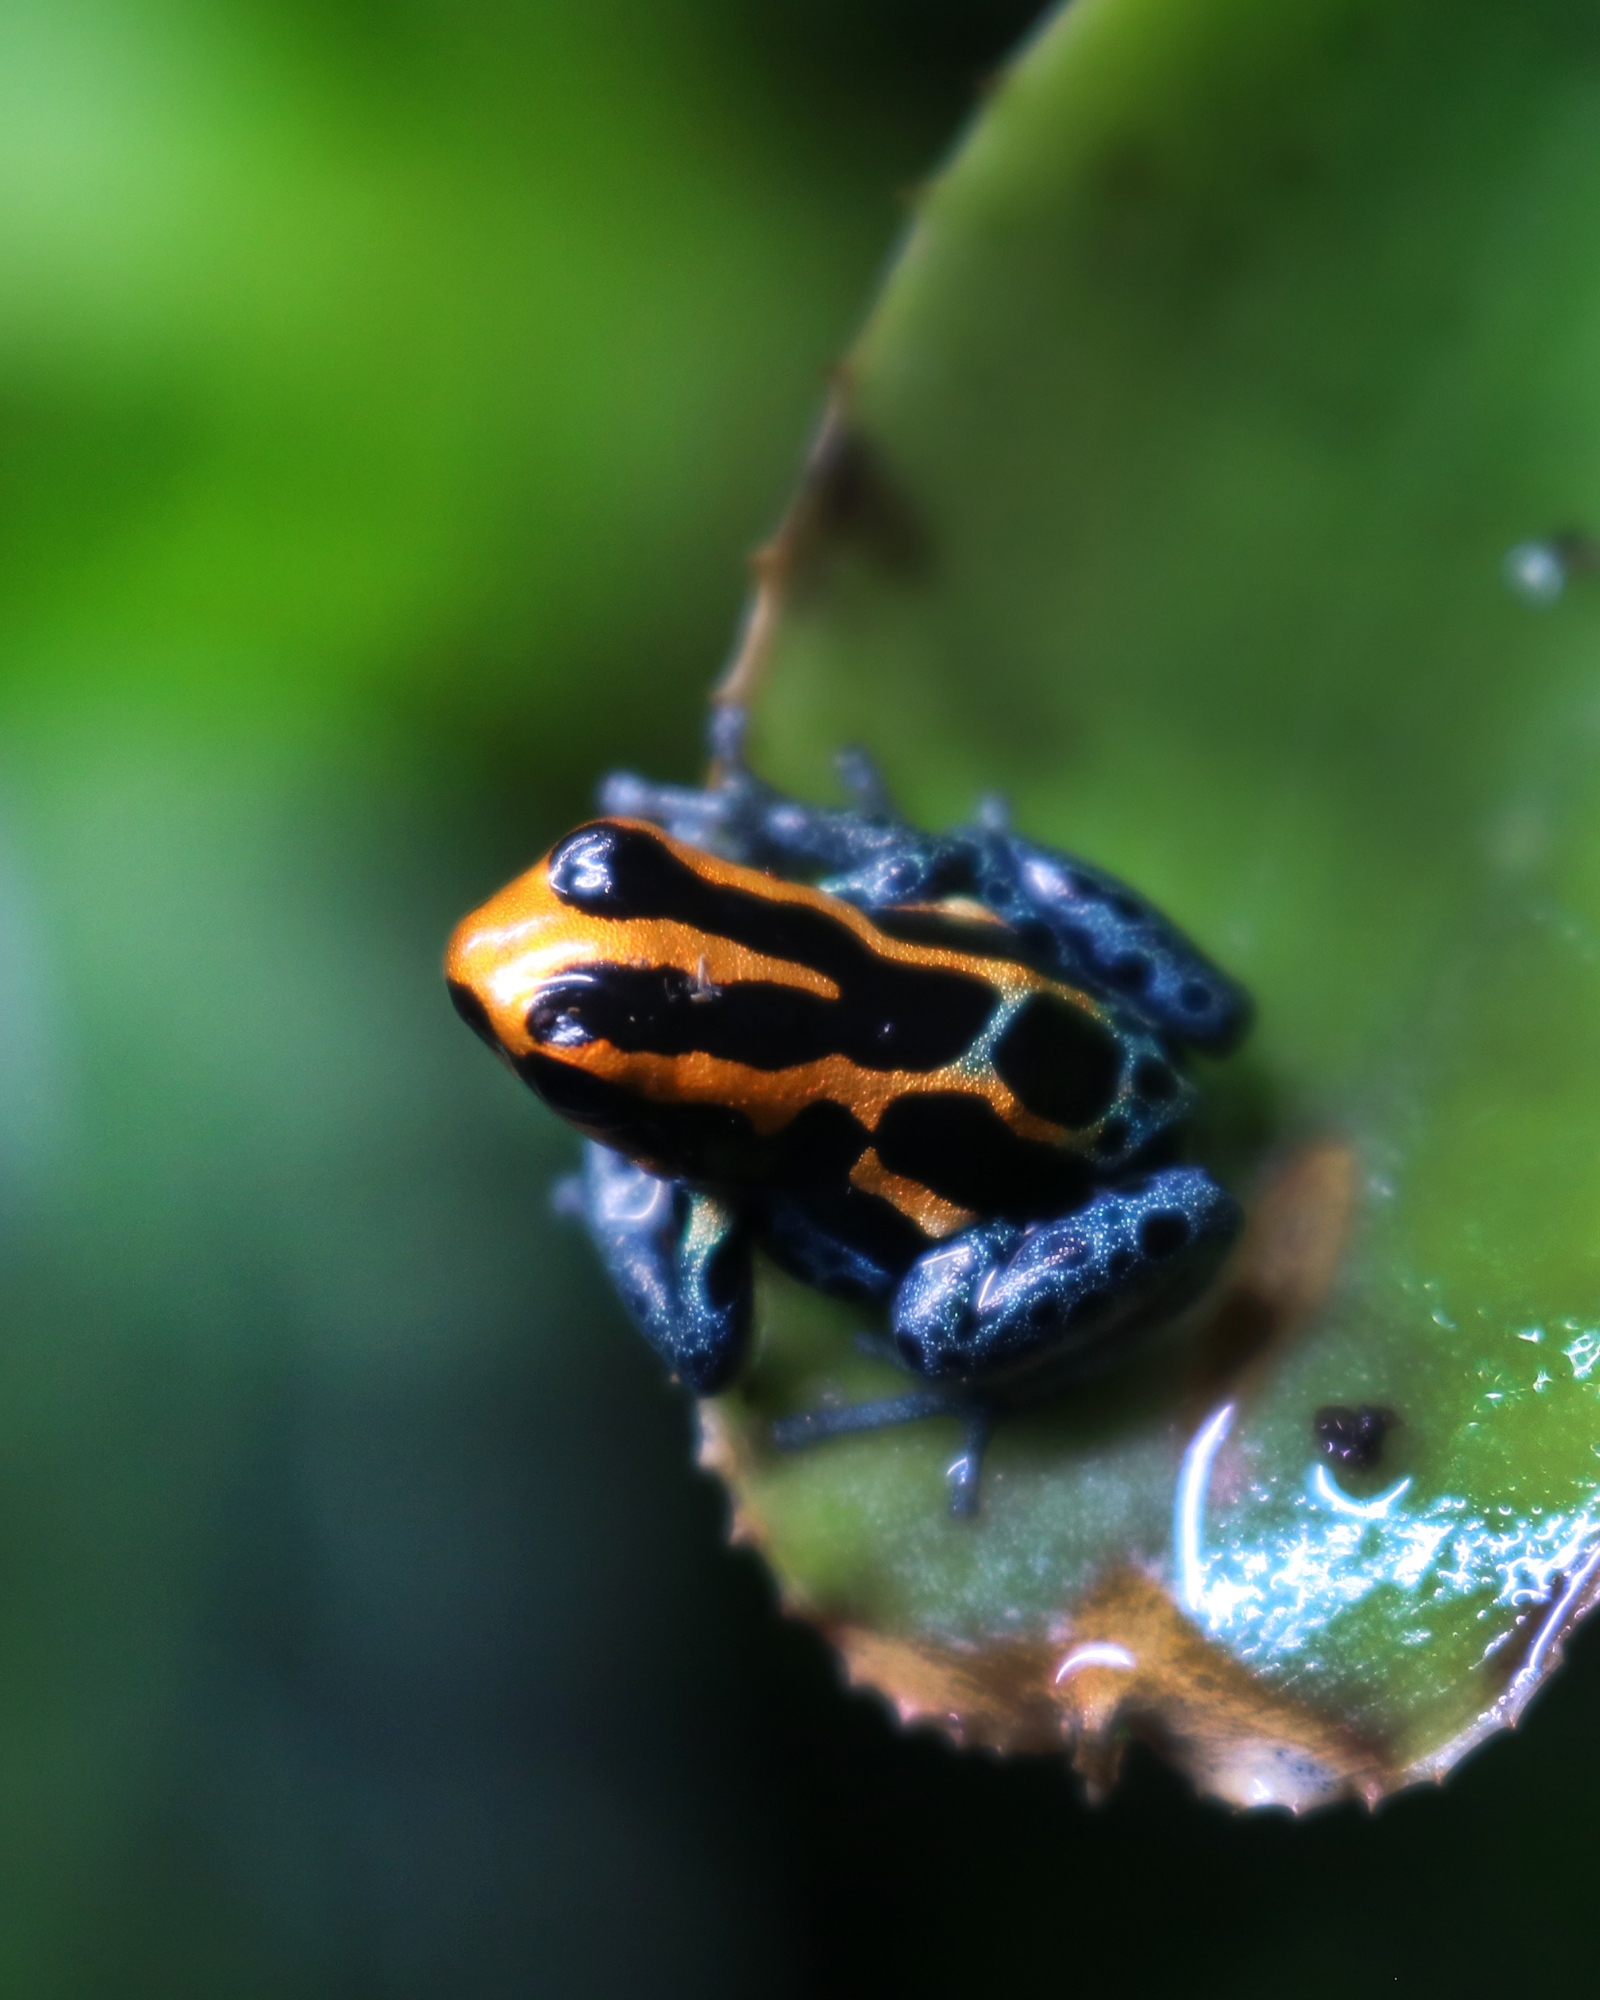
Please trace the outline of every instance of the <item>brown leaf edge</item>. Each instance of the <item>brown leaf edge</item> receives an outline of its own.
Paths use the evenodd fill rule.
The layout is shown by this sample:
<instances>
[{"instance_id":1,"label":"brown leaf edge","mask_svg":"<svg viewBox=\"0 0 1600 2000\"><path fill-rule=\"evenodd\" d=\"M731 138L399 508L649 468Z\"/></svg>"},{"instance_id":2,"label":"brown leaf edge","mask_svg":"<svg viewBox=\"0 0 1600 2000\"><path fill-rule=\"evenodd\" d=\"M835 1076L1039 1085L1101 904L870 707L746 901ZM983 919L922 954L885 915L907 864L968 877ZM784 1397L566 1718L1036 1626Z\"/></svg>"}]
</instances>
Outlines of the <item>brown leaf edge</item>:
<instances>
[{"instance_id":1,"label":"brown leaf edge","mask_svg":"<svg viewBox=\"0 0 1600 2000\"><path fill-rule=\"evenodd\" d=\"M829 396L808 450L801 479L773 534L749 559L751 584L731 659L711 694L712 709L749 709L767 673L785 609L817 588L838 556L852 549L888 573L911 579L928 569L934 556L929 530L884 457L881 447L856 425L849 408L852 384L850 363L842 360L833 369Z\"/></svg>"},{"instance_id":2,"label":"brown leaf edge","mask_svg":"<svg viewBox=\"0 0 1600 2000\"><path fill-rule=\"evenodd\" d=\"M1465 1730L1429 1755L1405 1765L1333 1716L1272 1691L1196 1626L1176 1605L1162 1582L1133 1565L1115 1565L1063 1613L1051 1636L963 1646L873 1629L836 1618L778 1577L785 1610L818 1626L841 1654L851 1685L881 1693L904 1724L936 1727L956 1745L1010 1753L1065 1752L1094 1799L1111 1791L1129 1741L1147 1742L1206 1795L1241 1808L1274 1806L1298 1813L1353 1798L1373 1807L1401 1788L1442 1778L1487 1737L1514 1724L1559 1662L1566 1637L1600 1598L1599 1547L1560 1591L1531 1636L1522 1662L1499 1698ZM1348 1146L1326 1138L1303 1145L1277 1162L1251 1206L1249 1226L1197 1338L1190 1405L1201 1412L1221 1394L1245 1401L1270 1352L1311 1317L1334 1281L1354 1204L1357 1162ZM701 1403L699 1464L722 1479L732 1503L730 1540L764 1549L770 1536L750 1497L755 1451L715 1401Z\"/></svg>"},{"instance_id":3,"label":"brown leaf edge","mask_svg":"<svg viewBox=\"0 0 1600 2000\"><path fill-rule=\"evenodd\" d=\"M1102 1798L1114 1785L1127 1741L1147 1741L1206 1793L1236 1805L1283 1805L1297 1812L1352 1795L1374 1802L1387 1789L1389 1773L1374 1745L1303 1705L1272 1693L1181 1615L1160 1583L1129 1566L1111 1571L1072 1610L1068 1640L987 1649L966 1659L950 1650L843 1626L829 1631L853 1682L885 1691L903 1722L934 1722L956 1742L1008 1750L1066 1749L1092 1798Z\"/></svg>"}]
</instances>

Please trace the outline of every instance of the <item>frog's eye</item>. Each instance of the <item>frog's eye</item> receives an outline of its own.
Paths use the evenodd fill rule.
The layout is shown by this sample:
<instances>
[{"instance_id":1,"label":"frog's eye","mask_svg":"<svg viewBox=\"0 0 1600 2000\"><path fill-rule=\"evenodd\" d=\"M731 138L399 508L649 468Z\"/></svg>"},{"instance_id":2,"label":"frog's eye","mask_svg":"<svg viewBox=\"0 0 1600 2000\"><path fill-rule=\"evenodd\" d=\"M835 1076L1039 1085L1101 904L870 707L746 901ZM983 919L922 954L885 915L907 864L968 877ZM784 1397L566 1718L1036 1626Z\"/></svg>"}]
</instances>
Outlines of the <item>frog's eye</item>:
<instances>
[{"instance_id":1,"label":"frog's eye","mask_svg":"<svg viewBox=\"0 0 1600 2000\"><path fill-rule=\"evenodd\" d=\"M601 822L573 832L552 850L547 866L549 886L564 903L611 918L649 914L661 908L670 891L671 879L686 872L659 840L645 830Z\"/></svg>"},{"instance_id":2,"label":"frog's eye","mask_svg":"<svg viewBox=\"0 0 1600 2000\"><path fill-rule=\"evenodd\" d=\"M616 875L617 843L613 828L598 826L579 830L562 841L550 854L547 874L552 889L563 901L584 908L601 908L621 901Z\"/></svg>"},{"instance_id":3,"label":"frog's eye","mask_svg":"<svg viewBox=\"0 0 1600 2000\"><path fill-rule=\"evenodd\" d=\"M604 1026L594 1018L604 1006L604 994L595 980L577 973L542 987L525 1017L528 1034L534 1043L544 1047L565 1048L581 1046L601 1037Z\"/></svg>"}]
</instances>

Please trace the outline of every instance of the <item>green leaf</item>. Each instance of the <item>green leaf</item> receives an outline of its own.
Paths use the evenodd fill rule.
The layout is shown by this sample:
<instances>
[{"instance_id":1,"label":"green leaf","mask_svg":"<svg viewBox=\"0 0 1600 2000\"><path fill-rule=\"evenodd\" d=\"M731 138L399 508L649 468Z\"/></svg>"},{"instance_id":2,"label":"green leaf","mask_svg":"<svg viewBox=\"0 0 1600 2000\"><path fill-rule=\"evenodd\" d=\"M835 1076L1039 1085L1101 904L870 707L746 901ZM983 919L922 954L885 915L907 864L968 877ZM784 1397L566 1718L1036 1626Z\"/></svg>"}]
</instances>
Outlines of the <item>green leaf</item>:
<instances>
[{"instance_id":1,"label":"green leaf","mask_svg":"<svg viewBox=\"0 0 1600 2000\"><path fill-rule=\"evenodd\" d=\"M1204 1786L1242 1803L1371 1797L1441 1771L1535 1692L1600 1572L1600 610L1590 531L1600 530L1600 14L1556 0L1512 8L1415 0L1078 0L1005 73L950 167L935 180L839 387L826 445L764 571L777 623L758 709L761 768L818 795L833 745L861 740L881 756L912 818L943 824L999 786L1025 828L1136 882L1256 993L1260 1022L1245 1054L1206 1070L1196 1150L1251 1206L1251 1237L1213 1303L1122 1375L1000 1428L976 1524L947 1518L941 1488L955 1427L939 1421L778 1457L765 1440L773 1415L889 1389L897 1378L850 1350L859 1317L773 1279L752 1381L709 1411L707 1455L734 1479L741 1530L761 1539L792 1603L837 1633L858 1673L965 1738L1026 1746L1070 1739L1099 1783L1129 1729L1152 1729ZM1370 1472L1330 1464L1313 1427L1319 1408L1367 1403L1396 1419Z\"/></svg>"}]
</instances>

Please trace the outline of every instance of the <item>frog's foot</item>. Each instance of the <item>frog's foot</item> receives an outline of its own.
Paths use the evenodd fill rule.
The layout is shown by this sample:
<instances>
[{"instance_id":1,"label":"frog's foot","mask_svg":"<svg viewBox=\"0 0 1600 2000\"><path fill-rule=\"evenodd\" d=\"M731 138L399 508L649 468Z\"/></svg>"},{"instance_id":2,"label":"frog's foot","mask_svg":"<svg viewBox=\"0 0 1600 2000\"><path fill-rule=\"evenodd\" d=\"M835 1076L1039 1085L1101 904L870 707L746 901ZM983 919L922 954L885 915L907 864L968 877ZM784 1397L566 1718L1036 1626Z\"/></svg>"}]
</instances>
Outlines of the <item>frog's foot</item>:
<instances>
[{"instance_id":1,"label":"frog's foot","mask_svg":"<svg viewBox=\"0 0 1600 2000\"><path fill-rule=\"evenodd\" d=\"M972 1518L978 1511L983 1459L994 1421L991 1408L948 1389L912 1390L897 1396L809 1411L773 1422L771 1433L773 1443L781 1450L801 1449L830 1438L873 1431L940 1416L957 1416L963 1423L963 1448L946 1470L950 1513L959 1518Z\"/></svg>"}]
</instances>

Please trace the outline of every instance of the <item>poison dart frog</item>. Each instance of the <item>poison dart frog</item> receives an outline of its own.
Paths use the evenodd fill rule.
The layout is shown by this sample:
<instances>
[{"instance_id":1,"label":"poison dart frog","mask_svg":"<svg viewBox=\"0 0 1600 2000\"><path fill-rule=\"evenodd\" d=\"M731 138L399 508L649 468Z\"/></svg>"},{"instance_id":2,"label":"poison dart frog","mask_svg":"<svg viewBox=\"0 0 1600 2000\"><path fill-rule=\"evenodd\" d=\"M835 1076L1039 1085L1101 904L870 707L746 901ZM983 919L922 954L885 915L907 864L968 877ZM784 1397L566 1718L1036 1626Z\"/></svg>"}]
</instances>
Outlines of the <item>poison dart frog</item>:
<instances>
[{"instance_id":1,"label":"poison dart frog","mask_svg":"<svg viewBox=\"0 0 1600 2000\"><path fill-rule=\"evenodd\" d=\"M714 781L694 790L615 773L600 787L600 817L580 827L457 928L447 954L449 988L460 1015L588 1143L569 1198L638 1327L693 1393L713 1395L735 1379L750 1340L753 1246L819 1290L888 1309L889 1349L918 1385L901 1396L782 1419L775 1440L784 1446L939 1414L961 1418L965 1443L949 1472L952 1511L976 1511L983 1450L995 1415L1090 1375L1199 1294L1240 1227L1238 1205L1200 1166L1179 1163L1178 1142L1195 1093L1182 1056L1231 1050L1248 1024L1248 997L1146 900L1100 869L1015 834L995 801L969 826L928 834L901 819L862 752L840 757L848 808L811 807L769 787L745 764L743 711L725 706L713 720Z\"/></svg>"}]
</instances>

